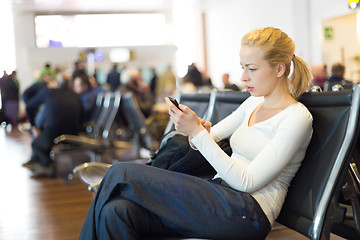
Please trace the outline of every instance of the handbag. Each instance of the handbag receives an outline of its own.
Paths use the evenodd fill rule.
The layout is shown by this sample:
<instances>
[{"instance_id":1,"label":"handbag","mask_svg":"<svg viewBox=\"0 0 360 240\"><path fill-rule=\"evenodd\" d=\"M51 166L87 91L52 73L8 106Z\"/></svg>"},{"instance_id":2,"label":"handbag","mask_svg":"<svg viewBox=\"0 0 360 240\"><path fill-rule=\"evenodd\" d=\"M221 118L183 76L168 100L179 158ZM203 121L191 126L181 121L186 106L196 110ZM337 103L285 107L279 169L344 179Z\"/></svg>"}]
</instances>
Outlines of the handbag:
<instances>
[{"instance_id":1,"label":"handbag","mask_svg":"<svg viewBox=\"0 0 360 240\"><path fill-rule=\"evenodd\" d=\"M160 168L204 178L209 178L213 177L216 173L215 169L211 165L203 156L200 152L191 148L188 141L188 137L175 131L172 131L169 136L165 135L159 148L147 163L149 165ZM230 156L232 154L232 150L228 139L225 139L218 142L218 144L221 148L225 152Z\"/></svg>"}]
</instances>

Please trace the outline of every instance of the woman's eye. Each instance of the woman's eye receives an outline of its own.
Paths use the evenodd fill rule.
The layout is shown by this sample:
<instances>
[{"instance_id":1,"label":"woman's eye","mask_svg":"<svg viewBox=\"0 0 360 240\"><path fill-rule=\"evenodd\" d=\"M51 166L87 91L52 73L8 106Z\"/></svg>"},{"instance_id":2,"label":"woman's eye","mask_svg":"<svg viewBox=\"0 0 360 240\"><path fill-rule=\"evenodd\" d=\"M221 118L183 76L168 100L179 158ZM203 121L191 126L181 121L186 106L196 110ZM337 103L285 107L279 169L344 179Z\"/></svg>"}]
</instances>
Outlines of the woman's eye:
<instances>
[{"instance_id":1,"label":"woman's eye","mask_svg":"<svg viewBox=\"0 0 360 240\"><path fill-rule=\"evenodd\" d=\"M258 69L250 68L249 67L249 71L254 71Z\"/></svg>"}]
</instances>

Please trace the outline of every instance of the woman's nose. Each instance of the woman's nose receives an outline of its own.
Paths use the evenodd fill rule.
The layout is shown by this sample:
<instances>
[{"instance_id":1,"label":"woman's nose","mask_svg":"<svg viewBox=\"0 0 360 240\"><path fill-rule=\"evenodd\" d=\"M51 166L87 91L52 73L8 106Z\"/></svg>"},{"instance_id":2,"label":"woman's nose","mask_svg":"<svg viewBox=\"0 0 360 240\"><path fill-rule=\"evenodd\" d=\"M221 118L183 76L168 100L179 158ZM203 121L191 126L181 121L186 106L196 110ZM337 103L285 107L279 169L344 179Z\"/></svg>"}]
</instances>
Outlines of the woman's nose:
<instances>
[{"instance_id":1,"label":"woman's nose","mask_svg":"<svg viewBox=\"0 0 360 240\"><path fill-rule=\"evenodd\" d=\"M249 80L249 78L246 73L246 71L243 71L242 75L241 73L241 79L239 79L243 82L245 82Z\"/></svg>"}]
</instances>

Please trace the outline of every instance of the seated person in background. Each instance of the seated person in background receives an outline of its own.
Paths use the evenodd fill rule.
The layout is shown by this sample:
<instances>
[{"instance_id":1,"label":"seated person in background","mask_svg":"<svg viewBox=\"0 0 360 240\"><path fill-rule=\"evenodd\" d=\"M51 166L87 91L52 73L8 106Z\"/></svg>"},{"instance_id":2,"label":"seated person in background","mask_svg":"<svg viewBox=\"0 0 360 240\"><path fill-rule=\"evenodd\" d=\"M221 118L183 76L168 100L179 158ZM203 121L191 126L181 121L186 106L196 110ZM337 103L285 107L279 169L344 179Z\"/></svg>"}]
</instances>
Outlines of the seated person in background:
<instances>
[{"instance_id":1,"label":"seated person in background","mask_svg":"<svg viewBox=\"0 0 360 240\"><path fill-rule=\"evenodd\" d=\"M174 94L176 90L176 77L173 71L172 72L172 67L169 65L165 71L159 75L158 79L157 80L155 89L156 101L161 102L162 100L163 102L165 97L170 95L170 96L174 95Z\"/></svg>"},{"instance_id":2,"label":"seated person in background","mask_svg":"<svg viewBox=\"0 0 360 240\"><path fill-rule=\"evenodd\" d=\"M45 87L45 88L53 81L49 75L43 74L41 80L40 80L37 81L27 88L25 90L22 95L22 98L25 104L33 97L43 88Z\"/></svg>"},{"instance_id":3,"label":"seated person in background","mask_svg":"<svg viewBox=\"0 0 360 240\"><path fill-rule=\"evenodd\" d=\"M43 74L41 79L34 83L23 92L22 96L23 102L24 100L25 105L34 97L40 93L42 94L43 93L47 91L43 90L44 89L51 88L55 85L58 85L57 80L54 81L49 75L45 74ZM35 125L38 129L42 129L42 126L44 122L44 118L43 114L44 110L44 106L40 105L35 111L36 111L35 115Z\"/></svg>"},{"instance_id":4,"label":"seated person in background","mask_svg":"<svg viewBox=\"0 0 360 240\"><path fill-rule=\"evenodd\" d=\"M97 93L91 86L88 75L84 72L81 74L77 74L77 75L73 80L73 86L72 86L74 91L81 96L84 112L84 117L83 119L85 122L89 120L94 110L96 103Z\"/></svg>"},{"instance_id":5,"label":"seated person in background","mask_svg":"<svg viewBox=\"0 0 360 240\"><path fill-rule=\"evenodd\" d=\"M333 65L331 70L331 74L330 78L325 81L324 86L324 91L332 91L332 87L337 84L339 84L343 86L345 88L352 88L352 82L344 79L345 70L345 66L343 63L339 62Z\"/></svg>"},{"instance_id":6,"label":"seated person in background","mask_svg":"<svg viewBox=\"0 0 360 240\"><path fill-rule=\"evenodd\" d=\"M54 85L54 88L44 88L35 96L29 100L26 106L26 113L32 127L32 131L35 138L32 143L32 155L30 160L22 165L32 170L33 177L54 176L55 172L54 165L50 158L50 152L54 144L54 139L62 134L78 134L82 120L82 116L83 110L80 96L71 89L66 86L66 84L61 84L59 87ZM43 130L39 130L35 125L35 117L38 109L41 104L45 105L43 114L44 118Z\"/></svg>"},{"instance_id":7,"label":"seated person in background","mask_svg":"<svg viewBox=\"0 0 360 240\"><path fill-rule=\"evenodd\" d=\"M241 78L251 96L231 114L214 126L200 118L187 106L180 104L181 111L167 99L170 116L177 130L189 136L190 145L201 153L217 172L216 176L208 180L181 173L135 163L116 163L108 170L101 183L84 223L79 239L139 239L143 236L178 235L189 237L212 239L265 239L282 208L289 184L301 164L312 135L312 116L305 106L296 100L300 95L308 89L311 78L310 70L302 59L294 55L295 45L291 38L279 29L268 27L252 31L243 37L240 51L241 65L244 70ZM229 137L233 154L229 157L216 142ZM289 76L292 62L296 73Z\"/></svg>"},{"instance_id":8,"label":"seated person in background","mask_svg":"<svg viewBox=\"0 0 360 240\"><path fill-rule=\"evenodd\" d=\"M224 89L229 90L239 91L240 90L238 86L235 84L231 84L230 82L229 75L228 73L224 73L222 76L222 81L224 85Z\"/></svg>"},{"instance_id":9,"label":"seated person in background","mask_svg":"<svg viewBox=\"0 0 360 240\"><path fill-rule=\"evenodd\" d=\"M125 90L130 91L133 93L136 98L138 103L141 110L144 114L146 118L151 115L154 104L154 97L150 90L150 89L149 85L145 82L143 81L141 73L139 70L131 68L127 69L125 69L122 73L122 82L123 82L125 86Z\"/></svg>"},{"instance_id":10,"label":"seated person in background","mask_svg":"<svg viewBox=\"0 0 360 240\"><path fill-rule=\"evenodd\" d=\"M311 71L313 76L313 79L312 84L315 85L319 86L323 91L324 86L324 82L328 79L327 68L328 67L324 64L320 64L311 67Z\"/></svg>"},{"instance_id":11,"label":"seated person in background","mask_svg":"<svg viewBox=\"0 0 360 240\"><path fill-rule=\"evenodd\" d=\"M45 75L50 77L50 81L55 81L56 79L56 74L51 65L52 64L48 62L47 64L46 62L41 72L41 74L38 81L42 81L44 76L45 76Z\"/></svg>"},{"instance_id":12,"label":"seated person in background","mask_svg":"<svg viewBox=\"0 0 360 240\"><path fill-rule=\"evenodd\" d=\"M195 63L190 64L192 65L188 65L188 70L186 74L183 78L184 78L184 82L189 82L193 83L196 88L198 88L202 86L203 84L203 77L201 73L198 69Z\"/></svg>"}]
</instances>

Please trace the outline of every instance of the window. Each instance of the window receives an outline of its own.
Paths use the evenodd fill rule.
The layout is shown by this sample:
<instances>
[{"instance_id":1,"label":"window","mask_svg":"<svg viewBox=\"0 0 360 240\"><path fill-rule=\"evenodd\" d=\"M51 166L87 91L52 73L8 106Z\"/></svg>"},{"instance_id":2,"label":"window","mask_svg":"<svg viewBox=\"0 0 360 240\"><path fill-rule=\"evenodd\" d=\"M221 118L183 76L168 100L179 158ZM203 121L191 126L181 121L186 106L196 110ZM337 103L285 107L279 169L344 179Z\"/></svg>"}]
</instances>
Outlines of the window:
<instances>
[{"instance_id":1,"label":"window","mask_svg":"<svg viewBox=\"0 0 360 240\"><path fill-rule=\"evenodd\" d=\"M166 23L164 14L158 13L135 13L133 14L128 13L124 14L89 14L67 15L39 15L35 16L35 24L36 46L40 48L57 47L103 47L118 46L161 45L166 42Z\"/></svg>"}]
</instances>

